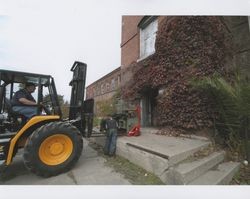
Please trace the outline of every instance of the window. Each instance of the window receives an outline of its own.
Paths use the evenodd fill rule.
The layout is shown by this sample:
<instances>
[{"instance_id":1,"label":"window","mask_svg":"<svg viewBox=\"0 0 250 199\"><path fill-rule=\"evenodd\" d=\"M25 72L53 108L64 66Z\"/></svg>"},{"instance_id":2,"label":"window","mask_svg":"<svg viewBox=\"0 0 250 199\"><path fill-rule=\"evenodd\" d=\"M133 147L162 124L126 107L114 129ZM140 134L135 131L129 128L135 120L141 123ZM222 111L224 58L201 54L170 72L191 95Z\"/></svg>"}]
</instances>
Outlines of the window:
<instances>
[{"instance_id":1,"label":"window","mask_svg":"<svg viewBox=\"0 0 250 199\"><path fill-rule=\"evenodd\" d=\"M144 17L142 20L138 25L140 29L140 60L145 58L150 55L152 55L155 51L155 45L156 35L158 28L158 22L156 17L152 17Z\"/></svg>"},{"instance_id":2,"label":"window","mask_svg":"<svg viewBox=\"0 0 250 199\"><path fill-rule=\"evenodd\" d=\"M96 89L96 96L100 95L100 84L97 84Z\"/></svg>"},{"instance_id":3,"label":"window","mask_svg":"<svg viewBox=\"0 0 250 199\"><path fill-rule=\"evenodd\" d=\"M109 92L110 88L110 84L108 83L106 83L106 92Z\"/></svg>"},{"instance_id":4,"label":"window","mask_svg":"<svg viewBox=\"0 0 250 199\"><path fill-rule=\"evenodd\" d=\"M105 88L103 83L101 86L101 94L104 94L104 90Z\"/></svg>"},{"instance_id":5,"label":"window","mask_svg":"<svg viewBox=\"0 0 250 199\"><path fill-rule=\"evenodd\" d=\"M118 83L117 85L119 86L121 81L121 76L119 75L117 79Z\"/></svg>"},{"instance_id":6,"label":"window","mask_svg":"<svg viewBox=\"0 0 250 199\"><path fill-rule=\"evenodd\" d=\"M116 77L115 82L115 90L117 88L118 84L118 79Z\"/></svg>"},{"instance_id":7,"label":"window","mask_svg":"<svg viewBox=\"0 0 250 199\"><path fill-rule=\"evenodd\" d=\"M111 90L114 90L115 88L115 81L114 77L111 81Z\"/></svg>"}]
</instances>

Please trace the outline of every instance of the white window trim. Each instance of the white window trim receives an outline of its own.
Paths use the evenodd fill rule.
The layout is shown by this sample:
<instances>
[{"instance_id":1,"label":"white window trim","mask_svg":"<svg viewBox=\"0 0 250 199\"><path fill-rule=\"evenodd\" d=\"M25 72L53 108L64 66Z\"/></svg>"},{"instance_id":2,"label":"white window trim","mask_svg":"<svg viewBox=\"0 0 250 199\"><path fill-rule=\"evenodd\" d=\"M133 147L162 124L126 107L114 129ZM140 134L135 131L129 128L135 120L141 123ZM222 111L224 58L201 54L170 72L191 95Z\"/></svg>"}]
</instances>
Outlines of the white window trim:
<instances>
[{"instance_id":1,"label":"white window trim","mask_svg":"<svg viewBox=\"0 0 250 199\"><path fill-rule=\"evenodd\" d=\"M155 52L155 51L151 53L142 57L138 59L137 58L137 62L139 62L154 54Z\"/></svg>"},{"instance_id":2,"label":"white window trim","mask_svg":"<svg viewBox=\"0 0 250 199\"><path fill-rule=\"evenodd\" d=\"M138 60L137 58L137 62L141 61L146 58L154 54L155 52L155 41L154 43L154 47L153 51L148 54L146 54L142 56L141 54L142 44L141 40L142 38L141 39L142 35L142 30L149 26L151 23L156 21L156 33L157 35L158 27L158 21L156 17L151 17L145 20L147 21L139 25L140 31L140 41L139 56L140 56ZM148 22L149 21L151 22ZM156 41L156 38L155 39Z\"/></svg>"}]
</instances>

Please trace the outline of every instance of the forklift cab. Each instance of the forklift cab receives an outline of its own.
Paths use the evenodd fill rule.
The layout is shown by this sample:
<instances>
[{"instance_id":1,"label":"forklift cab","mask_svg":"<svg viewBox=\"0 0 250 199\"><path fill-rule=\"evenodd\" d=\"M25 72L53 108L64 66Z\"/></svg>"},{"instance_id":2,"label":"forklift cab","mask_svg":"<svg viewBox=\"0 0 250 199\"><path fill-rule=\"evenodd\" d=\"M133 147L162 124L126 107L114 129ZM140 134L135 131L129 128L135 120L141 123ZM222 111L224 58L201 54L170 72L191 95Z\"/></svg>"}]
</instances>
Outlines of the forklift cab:
<instances>
[{"instance_id":1,"label":"forklift cab","mask_svg":"<svg viewBox=\"0 0 250 199\"><path fill-rule=\"evenodd\" d=\"M34 83L37 87L36 91L34 92L33 96L36 100L37 104L37 115L45 114L48 115L58 115L60 118L62 114L60 108L58 99L55 85L54 80L51 76L47 75L36 74L20 72L16 71L0 70L0 124L1 128L0 129L0 133L4 133L6 130L11 131L16 131L22 127L26 122L27 118L19 113L12 110L11 101L15 93L24 86L27 82ZM43 103L43 109L39 104ZM46 96L46 102L44 97L44 96Z\"/></svg>"},{"instance_id":2,"label":"forklift cab","mask_svg":"<svg viewBox=\"0 0 250 199\"><path fill-rule=\"evenodd\" d=\"M47 177L59 174L67 171L72 168L79 158L82 152L83 146L82 136L90 137L92 132L93 124L93 107L94 103L93 99L84 100L84 96L87 64L75 61L71 69L73 73L73 77L70 83L71 89L71 96L68 119L62 119L62 114L55 85L54 80L50 75L44 75L5 70L0 70L0 166L4 167L10 165L13 158L20 148L23 148L23 156L26 167L37 175ZM15 92L19 90L21 86L28 82L38 85L34 97L37 103L38 108L37 115L25 121L22 115L13 112L9 103L13 97ZM41 103L45 104L45 113L40 110L38 105Z\"/></svg>"}]
</instances>

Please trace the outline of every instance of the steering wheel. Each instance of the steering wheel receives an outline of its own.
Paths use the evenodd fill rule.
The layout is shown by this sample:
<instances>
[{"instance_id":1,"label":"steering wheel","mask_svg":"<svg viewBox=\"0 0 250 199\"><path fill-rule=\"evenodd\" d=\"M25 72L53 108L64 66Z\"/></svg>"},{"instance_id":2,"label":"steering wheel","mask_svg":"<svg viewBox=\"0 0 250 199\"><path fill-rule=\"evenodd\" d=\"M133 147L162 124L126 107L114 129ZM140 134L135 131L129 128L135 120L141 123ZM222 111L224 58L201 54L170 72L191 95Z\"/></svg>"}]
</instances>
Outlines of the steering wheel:
<instances>
[{"instance_id":1,"label":"steering wheel","mask_svg":"<svg viewBox=\"0 0 250 199\"><path fill-rule=\"evenodd\" d=\"M42 104L40 105L47 115L52 115L52 113L47 106L46 106Z\"/></svg>"},{"instance_id":2,"label":"steering wheel","mask_svg":"<svg viewBox=\"0 0 250 199\"><path fill-rule=\"evenodd\" d=\"M44 111L47 115L52 115L52 113L50 109L48 107L48 102L50 101L43 101L42 103L37 106L39 106L39 110L42 112L43 109Z\"/></svg>"}]
</instances>

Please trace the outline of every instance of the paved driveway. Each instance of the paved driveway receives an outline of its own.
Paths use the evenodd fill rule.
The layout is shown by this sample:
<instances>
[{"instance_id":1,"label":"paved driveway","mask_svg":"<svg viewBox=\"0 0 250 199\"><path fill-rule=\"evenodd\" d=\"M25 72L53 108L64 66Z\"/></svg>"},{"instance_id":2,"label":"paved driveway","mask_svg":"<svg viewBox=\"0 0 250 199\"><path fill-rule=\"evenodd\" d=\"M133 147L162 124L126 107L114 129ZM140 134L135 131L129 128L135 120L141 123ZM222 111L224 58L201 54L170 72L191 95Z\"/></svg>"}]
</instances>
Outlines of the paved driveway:
<instances>
[{"instance_id":1,"label":"paved driveway","mask_svg":"<svg viewBox=\"0 0 250 199\"><path fill-rule=\"evenodd\" d=\"M5 171L3 179L0 180L0 185L129 185L130 183L120 174L114 171L109 167L105 165L105 159L97 154L95 150L88 146L87 141L84 141L84 148L83 153L75 167L70 171L66 173L56 176L48 178L43 178L35 175L27 170L24 165L22 158L22 154L17 154L12 164Z\"/></svg>"}]
</instances>

